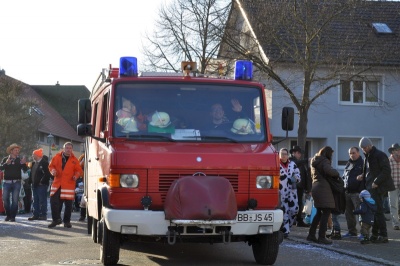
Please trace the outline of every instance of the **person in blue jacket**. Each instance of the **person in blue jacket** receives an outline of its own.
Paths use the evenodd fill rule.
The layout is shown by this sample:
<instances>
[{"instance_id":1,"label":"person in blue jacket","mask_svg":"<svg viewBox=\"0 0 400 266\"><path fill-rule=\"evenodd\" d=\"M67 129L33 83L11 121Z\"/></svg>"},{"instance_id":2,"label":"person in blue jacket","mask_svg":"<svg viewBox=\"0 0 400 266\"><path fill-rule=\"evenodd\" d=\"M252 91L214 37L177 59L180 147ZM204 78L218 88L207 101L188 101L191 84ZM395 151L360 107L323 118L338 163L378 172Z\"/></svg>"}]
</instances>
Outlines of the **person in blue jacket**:
<instances>
[{"instance_id":1,"label":"person in blue jacket","mask_svg":"<svg viewBox=\"0 0 400 266\"><path fill-rule=\"evenodd\" d=\"M367 190L363 190L359 195L360 200L361 202L359 208L353 211L353 214L360 214L359 219L361 223L361 233L362 235L361 244L367 244L371 243L369 236L369 232L374 223L374 218L377 207L375 203L374 199L372 199L370 194Z\"/></svg>"}]
</instances>

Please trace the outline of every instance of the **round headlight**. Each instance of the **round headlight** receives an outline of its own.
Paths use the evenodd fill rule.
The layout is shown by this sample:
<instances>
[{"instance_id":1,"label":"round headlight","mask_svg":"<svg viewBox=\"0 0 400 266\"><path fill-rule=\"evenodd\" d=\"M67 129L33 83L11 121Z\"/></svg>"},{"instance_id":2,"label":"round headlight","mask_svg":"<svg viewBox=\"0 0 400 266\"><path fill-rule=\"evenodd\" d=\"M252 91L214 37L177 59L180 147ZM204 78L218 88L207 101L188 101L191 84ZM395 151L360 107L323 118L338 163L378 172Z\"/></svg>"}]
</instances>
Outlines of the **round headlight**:
<instances>
[{"instance_id":1,"label":"round headlight","mask_svg":"<svg viewBox=\"0 0 400 266\"><path fill-rule=\"evenodd\" d=\"M272 177L270 176L257 176L256 183L257 188L264 189L268 189L272 187Z\"/></svg>"},{"instance_id":2,"label":"round headlight","mask_svg":"<svg viewBox=\"0 0 400 266\"><path fill-rule=\"evenodd\" d=\"M134 188L138 187L139 181L139 177L135 174L122 174L120 177L120 183L121 187Z\"/></svg>"}]
</instances>

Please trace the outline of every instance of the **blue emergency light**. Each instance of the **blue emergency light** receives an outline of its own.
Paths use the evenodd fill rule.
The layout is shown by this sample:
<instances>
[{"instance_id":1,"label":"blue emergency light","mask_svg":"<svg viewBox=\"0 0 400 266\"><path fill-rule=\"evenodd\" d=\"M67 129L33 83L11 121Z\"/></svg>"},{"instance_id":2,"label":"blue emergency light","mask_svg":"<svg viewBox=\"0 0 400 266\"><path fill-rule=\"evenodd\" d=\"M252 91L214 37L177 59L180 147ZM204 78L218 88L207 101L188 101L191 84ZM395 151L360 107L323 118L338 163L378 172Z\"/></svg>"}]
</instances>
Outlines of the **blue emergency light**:
<instances>
[{"instance_id":1,"label":"blue emergency light","mask_svg":"<svg viewBox=\"0 0 400 266\"><path fill-rule=\"evenodd\" d=\"M128 77L137 76L138 74L137 58L135 57L122 57L121 56L120 61L119 73L121 77Z\"/></svg>"},{"instance_id":2,"label":"blue emergency light","mask_svg":"<svg viewBox=\"0 0 400 266\"><path fill-rule=\"evenodd\" d=\"M235 80L252 80L253 72L253 65L251 61L241 60L239 60L235 62Z\"/></svg>"}]
</instances>

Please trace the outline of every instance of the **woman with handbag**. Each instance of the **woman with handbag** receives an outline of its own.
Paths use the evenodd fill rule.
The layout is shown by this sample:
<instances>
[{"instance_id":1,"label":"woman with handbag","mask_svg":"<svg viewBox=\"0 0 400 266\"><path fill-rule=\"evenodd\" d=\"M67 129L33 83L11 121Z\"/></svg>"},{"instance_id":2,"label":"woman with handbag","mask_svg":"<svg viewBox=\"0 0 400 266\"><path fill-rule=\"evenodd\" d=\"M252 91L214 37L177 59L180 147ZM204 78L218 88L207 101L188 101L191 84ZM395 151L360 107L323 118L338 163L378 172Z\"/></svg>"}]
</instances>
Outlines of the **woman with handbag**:
<instances>
[{"instance_id":1,"label":"woman with handbag","mask_svg":"<svg viewBox=\"0 0 400 266\"><path fill-rule=\"evenodd\" d=\"M327 224L331 212L335 207L335 202L331 187L327 179L329 178L336 179L340 177L339 172L331 167L333 149L329 146L325 146L319 150L319 152L311 159L311 173L313 182L312 185L312 195L317 212L312 222L307 239L307 240L323 244L332 244L332 241L326 238ZM318 240L316 237L316 230L319 223Z\"/></svg>"}]
</instances>

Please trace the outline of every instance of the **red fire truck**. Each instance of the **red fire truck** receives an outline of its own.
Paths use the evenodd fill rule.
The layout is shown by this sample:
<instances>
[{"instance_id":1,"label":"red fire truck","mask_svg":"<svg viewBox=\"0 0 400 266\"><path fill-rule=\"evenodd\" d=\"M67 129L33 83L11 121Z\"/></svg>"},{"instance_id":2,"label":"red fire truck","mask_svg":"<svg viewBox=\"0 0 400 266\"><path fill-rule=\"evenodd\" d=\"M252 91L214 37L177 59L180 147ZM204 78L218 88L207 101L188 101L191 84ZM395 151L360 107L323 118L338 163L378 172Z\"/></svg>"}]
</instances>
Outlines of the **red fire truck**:
<instances>
[{"instance_id":1,"label":"red fire truck","mask_svg":"<svg viewBox=\"0 0 400 266\"><path fill-rule=\"evenodd\" d=\"M165 73L138 73L136 57L120 57L120 67L102 71L89 99L80 99L78 105L78 135L86 136L85 167L85 196L87 200L88 232L96 243L100 243L100 258L104 265L116 264L119 259L120 246L125 241L152 241L170 244L190 242L217 243L244 242L251 246L256 262L260 264L273 264L277 257L281 236L280 229L283 217L278 198L279 178L279 159L272 142L266 104L266 90L262 84L252 81L252 63L248 61L237 61L235 67L235 78L207 77L196 75L196 64L192 62L182 62L183 73L177 75ZM284 107L282 111L282 130L293 130L293 108Z\"/></svg>"}]
</instances>

